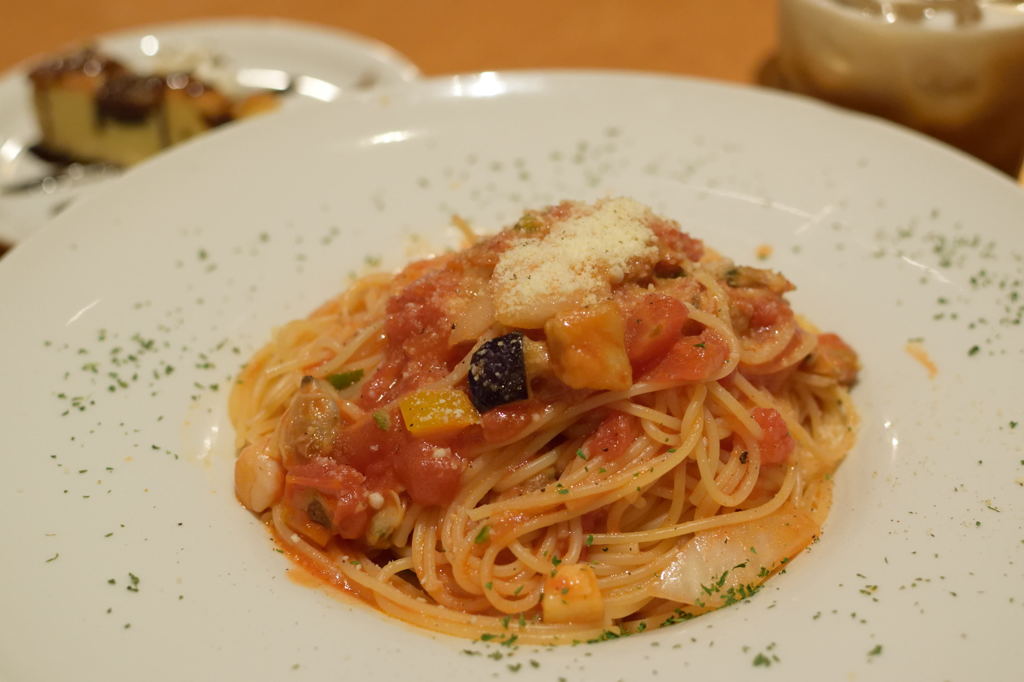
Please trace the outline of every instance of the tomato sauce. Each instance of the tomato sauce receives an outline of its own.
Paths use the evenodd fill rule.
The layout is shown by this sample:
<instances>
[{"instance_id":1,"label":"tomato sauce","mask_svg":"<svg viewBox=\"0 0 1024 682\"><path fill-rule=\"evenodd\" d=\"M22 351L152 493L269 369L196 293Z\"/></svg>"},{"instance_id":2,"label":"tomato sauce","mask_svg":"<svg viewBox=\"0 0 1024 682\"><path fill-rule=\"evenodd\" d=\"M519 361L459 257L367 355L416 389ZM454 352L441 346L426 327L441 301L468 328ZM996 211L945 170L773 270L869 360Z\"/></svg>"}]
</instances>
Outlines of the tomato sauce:
<instances>
[{"instance_id":1,"label":"tomato sauce","mask_svg":"<svg viewBox=\"0 0 1024 682\"><path fill-rule=\"evenodd\" d=\"M386 340L385 359L365 384L361 392L360 403L365 408L372 408L389 402L409 391L446 375L457 360L448 344L451 322L444 305L445 300L458 290L460 279L453 270L446 268L430 272L406 287L388 301L384 329Z\"/></svg>"}]
</instances>

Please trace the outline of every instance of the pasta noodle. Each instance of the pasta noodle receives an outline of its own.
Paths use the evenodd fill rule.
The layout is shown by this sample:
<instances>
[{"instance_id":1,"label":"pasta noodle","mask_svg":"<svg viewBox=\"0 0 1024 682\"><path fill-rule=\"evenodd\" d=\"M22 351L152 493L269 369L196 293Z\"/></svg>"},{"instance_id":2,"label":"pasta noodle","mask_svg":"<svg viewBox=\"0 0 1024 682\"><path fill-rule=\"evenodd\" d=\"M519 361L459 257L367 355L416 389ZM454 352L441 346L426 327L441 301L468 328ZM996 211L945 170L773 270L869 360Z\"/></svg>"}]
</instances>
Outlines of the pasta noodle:
<instances>
[{"instance_id":1,"label":"pasta noodle","mask_svg":"<svg viewBox=\"0 0 1024 682\"><path fill-rule=\"evenodd\" d=\"M819 534L831 501L831 475L853 444L858 419L848 393L858 371L857 355L836 334L821 334L794 314L783 296L793 286L779 273L735 265L633 200L618 198L587 204L568 202L525 214L514 226L454 253L411 264L399 273L365 276L307 317L282 326L245 367L230 396L230 415L237 432L236 493L246 507L263 515L287 554L322 578L389 615L421 627L465 637L546 644L601 639L677 622L748 597Z\"/></svg>"}]
</instances>

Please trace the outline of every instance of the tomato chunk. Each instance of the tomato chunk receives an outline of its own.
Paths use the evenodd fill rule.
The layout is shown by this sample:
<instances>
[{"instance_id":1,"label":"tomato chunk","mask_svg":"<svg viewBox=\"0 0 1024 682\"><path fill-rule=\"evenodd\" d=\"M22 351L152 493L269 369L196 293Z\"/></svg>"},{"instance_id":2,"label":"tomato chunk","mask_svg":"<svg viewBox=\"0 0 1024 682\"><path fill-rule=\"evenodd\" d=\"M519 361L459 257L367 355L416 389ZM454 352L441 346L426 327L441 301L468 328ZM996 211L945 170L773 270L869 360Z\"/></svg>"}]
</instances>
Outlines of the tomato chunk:
<instances>
[{"instance_id":1,"label":"tomato chunk","mask_svg":"<svg viewBox=\"0 0 1024 682\"><path fill-rule=\"evenodd\" d=\"M600 457L607 461L619 459L640 435L641 427L637 418L614 410L601 422L592 436L585 441L582 449L588 457Z\"/></svg>"},{"instance_id":2,"label":"tomato chunk","mask_svg":"<svg viewBox=\"0 0 1024 682\"><path fill-rule=\"evenodd\" d=\"M403 446L396 463L397 474L399 479L406 488L413 501L426 506L445 505L451 502L457 492L463 468L463 461L449 448L440 446L424 441L412 441Z\"/></svg>"},{"instance_id":3,"label":"tomato chunk","mask_svg":"<svg viewBox=\"0 0 1024 682\"><path fill-rule=\"evenodd\" d=\"M795 441L790 434L779 412L773 408L754 408L751 413L753 418L761 427L763 434L758 444L761 452L761 459L763 465L770 466L784 463L795 447Z\"/></svg>"},{"instance_id":4,"label":"tomato chunk","mask_svg":"<svg viewBox=\"0 0 1024 682\"><path fill-rule=\"evenodd\" d=\"M694 336L685 336L675 342L664 357L641 378L645 381L701 382L706 380L719 371L728 357L729 351L725 341L711 330L705 329L701 334Z\"/></svg>"},{"instance_id":5,"label":"tomato chunk","mask_svg":"<svg viewBox=\"0 0 1024 682\"><path fill-rule=\"evenodd\" d=\"M687 308L682 302L670 296L656 293L647 293L634 302L624 313L626 321L625 336L626 350L634 371L638 371L664 356L681 337L682 329L688 318Z\"/></svg>"}]
</instances>

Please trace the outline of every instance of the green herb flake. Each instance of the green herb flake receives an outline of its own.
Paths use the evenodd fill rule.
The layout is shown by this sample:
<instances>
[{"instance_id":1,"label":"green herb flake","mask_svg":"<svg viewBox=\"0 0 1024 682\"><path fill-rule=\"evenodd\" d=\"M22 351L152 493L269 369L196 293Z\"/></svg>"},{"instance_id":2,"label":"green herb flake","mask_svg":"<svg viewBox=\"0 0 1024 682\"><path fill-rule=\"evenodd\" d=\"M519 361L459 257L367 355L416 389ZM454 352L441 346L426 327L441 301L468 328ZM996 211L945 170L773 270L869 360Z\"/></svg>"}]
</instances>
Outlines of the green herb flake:
<instances>
[{"instance_id":1,"label":"green herb flake","mask_svg":"<svg viewBox=\"0 0 1024 682\"><path fill-rule=\"evenodd\" d=\"M770 658L766 656L762 653L758 653L756 657L753 660L753 666L758 667L766 667L770 666L772 662Z\"/></svg>"},{"instance_id":2,"label":"green herb flake","mask_svg":"<svg viewBox=\"0 0 1024 682\"><path fill-rule=\"evenodd\" d=\"M372 417L376 425L380 430L385 431L389 430L390 426L390 420L388 416L385 412L378 410L373 413Z\"/></svg>"},{"instance_id":3,"label":"green herb flake","mask_svg":"<svg viewBox=\"0 0 1024 682\"><path fill-rule=\"evenodd\" d=\"M364 375L364 369L359 369L335 374L327 375L325 378L336 390L342 390L351 386L360 381Z\"/></svg>"},{"instance_id":4,"label":"green herb flake","mask_svg":"<svg viewBox=\"0 0 1024 682\"><path fill-rule=\"evenodd\" d=\"M586 538L585 543L586 546L592 546L592 545L594 541L594 536L593 534L589 534Z\"/></svg>"},{"instance_id":5,"label":"green herb flake","mask_svg":"<svg viewBox=\"0 0 1024 682\"><path fill-rule=\"evenodd\" d=\"M477 544L483 544L489 539L490 529L490 525L484 525L479 531L475 537L474 542Z\"/></svg>"},{"instance_id":6,"label":"green herb flake","mask_svg":"<svg viewBox=\"0 0 1024 682\"><path fill-rule=\"evenodd\" d=\"M55 555L45 560L46 563L50 563L54 561L59 558L59 553L55 553Z\"/></svg>"},{"instance_id":7,"label":"green herb flake","mask_svg":"<svg viewBox=\"0 0 1024 682\"><path fill-rule=\"evenodd\" d=\"M881 654L883 650L882 644L878 644L868 652L868 656L877 656Z\"/></svg>"},{"instance_id":8,"label":"green herb flake","mask_svg":"<svg viewBox=\"0 0 1024 682\"><path fill-rule=\"evenodd\" d=\"M968 356L973 356L977 354L980 350L980 347L977 345L973 345L968 351Z\"/></svg>"}]
</instances>

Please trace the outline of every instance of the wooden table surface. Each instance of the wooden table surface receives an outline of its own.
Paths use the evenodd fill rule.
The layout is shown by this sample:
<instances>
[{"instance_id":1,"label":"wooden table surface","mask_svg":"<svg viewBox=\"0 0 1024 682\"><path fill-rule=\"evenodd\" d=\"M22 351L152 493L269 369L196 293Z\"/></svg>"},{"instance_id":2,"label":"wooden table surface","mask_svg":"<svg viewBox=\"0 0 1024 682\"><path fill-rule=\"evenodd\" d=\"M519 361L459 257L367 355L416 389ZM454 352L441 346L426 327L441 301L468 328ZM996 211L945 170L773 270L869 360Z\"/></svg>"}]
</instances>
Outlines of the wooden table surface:
<instances>
[{"instance_id":1,"label":"wooden table surface","mask_svg":"<svg viewBox=\"0 0 1024 682\"><path fill-rule=\"evenodd\" d=\"M95 34L160 22L234 16L276 16L331 25L384 41L411 59L427 75L484 70L545 67L593 67L635 69L679 73L740 82L753 82L762 62L771 54L775 39L776 0L294 0L286 4L269 0L176 0L172 3L150 0L18 0L7 3L0 42L0 70Z\"/></svg>"}]
</instances>

